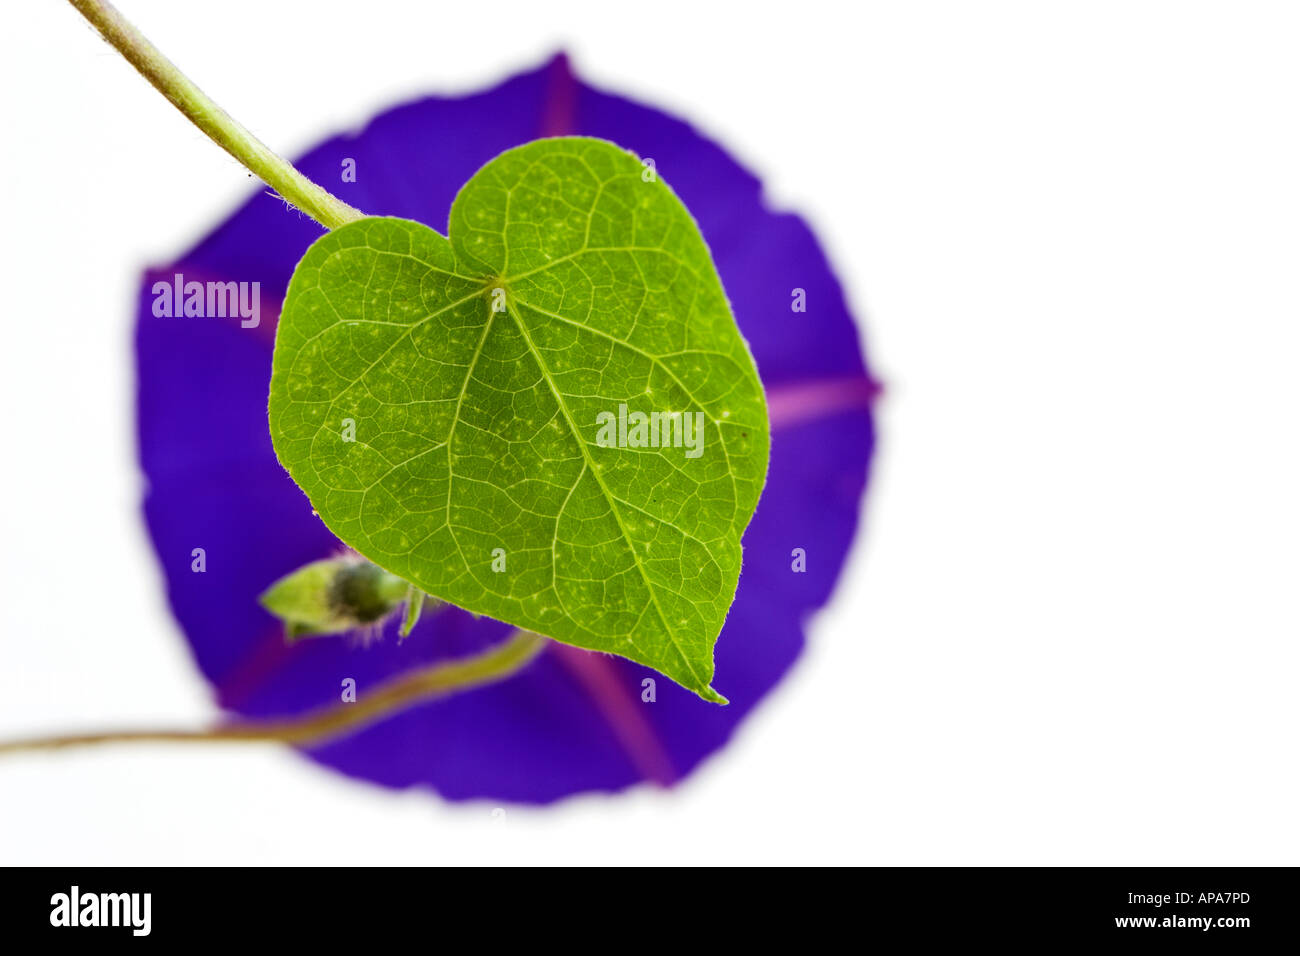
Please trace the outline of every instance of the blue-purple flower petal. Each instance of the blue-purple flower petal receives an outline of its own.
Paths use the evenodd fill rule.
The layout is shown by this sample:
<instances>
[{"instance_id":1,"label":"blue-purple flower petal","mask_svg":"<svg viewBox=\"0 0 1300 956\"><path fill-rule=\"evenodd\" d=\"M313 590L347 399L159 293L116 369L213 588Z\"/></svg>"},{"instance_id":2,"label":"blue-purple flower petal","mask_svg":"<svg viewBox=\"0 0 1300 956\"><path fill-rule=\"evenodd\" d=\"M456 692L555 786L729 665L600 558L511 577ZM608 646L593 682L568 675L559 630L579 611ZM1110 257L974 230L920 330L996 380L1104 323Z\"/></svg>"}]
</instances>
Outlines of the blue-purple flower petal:
<instances>
[{"instance_id":1,"label":"blue-purple flower petal","mask_svg":"<svg viewBox=\"0 0 1300 956\"><path fill-rule=\"evenodd\" d=\"M505 149L545 135L581 134L606 138L651 159L699 221L767 390L774 427L768 486L744 541L744 566L737 598L717 645L715 686L733 702L720 708L623 659L553 645L525 671L499 684L420 705L356 734L309 751L322 764L390 786L430 785L446 797L545 802L582 791L620 789L644 779L671 785L726 742L735 727L786 671L802 649L804 622L828 598L855 532L874 441L870 401L874 391L840 287L811 231L799 217L766 209L758 181L717 146L678 119L586 86L561 58L479 95L432 98L397 107L374 119L359 135L330 138L297 162L302 171L366 213L414 218L444 232L453 195L481 165ZM356 679L359 693L410 667L469 653L502 639L508 627L449 607L425 616L409 639L398 643L393 622L378 644L333 637L288 643L256 597L279 576L341 549L275 459L268 436L266 408L275 315L293 268L321 227L263 192L175 262L146 273L140 294L137 337L140 458L148 483L144 513L166 577L171 605L222 708L247 717L290 714L338 700L342 679ZM241 328L238 319L159 318L152 315L152 283L178 273L187 279L261 282L264 322L256 329ZM642 701L643 679L655 679L655 702ZM355 161L356 182L340 179L344 159ZM804 289L807 311L792 311L793 290ZM191 570L195 548L204 548L206 571ZM794 549L804 549L806 572L792 570Z\"/></svg>"}]
</instances>

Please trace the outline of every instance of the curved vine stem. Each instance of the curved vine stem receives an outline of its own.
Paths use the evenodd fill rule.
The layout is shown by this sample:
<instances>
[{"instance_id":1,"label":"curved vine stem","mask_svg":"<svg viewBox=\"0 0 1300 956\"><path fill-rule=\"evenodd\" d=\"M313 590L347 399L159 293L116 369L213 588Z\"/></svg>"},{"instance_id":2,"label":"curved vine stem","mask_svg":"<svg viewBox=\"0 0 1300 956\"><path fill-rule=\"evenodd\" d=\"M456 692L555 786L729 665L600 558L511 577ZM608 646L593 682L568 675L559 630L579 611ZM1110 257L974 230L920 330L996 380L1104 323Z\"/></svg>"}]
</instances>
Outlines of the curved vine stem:
<instances>
[{"instance_id":1,"label":"curved vine stem","mask_svg":"<svg viewBox=\"0 0 1300 956\"><path fill-rule=\"evenodd\" d=\"M40 737L0 742L0 755L26 751L44 751L97 744L137 742L271 742L295 745L316 745L354 732L427 700L500 681L522 670L545 647L546 639L530 632L515 630L507 640L473 657L443 662L405 673L359 696L355 702L333 704L290 718L253 721L235 721L204 730L140 730Z\"/></svg>"},{"instance_id":2,"label":"curved vine stem","mask_svg":"<svg viewBox=\"0 0 1300 956\"><path fill-rule=\"evenodd\" d=\"M365 215L343 202L303 175L288 162L272 151L210 99L106 0L69 0L72 4L122 56L204 133L275 190L287 201L329 229L334 229Z\"/></svg>"},{"instance_id":3,"label":"curved vine stem","mask_svg":"<svg viewBox=\"0 0 1300 956\"><path fill-rule=\"evenodd\" d=\"M233 721L204 730L137 730L53 736L0 741L0 755L24 751L43 751L98 744L132 742L275 742L296 745L314 745L347 735L427 700L502 680L521 670L544 648L545 639L529 632L515 631L506 641L473 657L432 665L403 674L358 697L355 702L335 704L289 718ZM69 0L74 6L123 57L203 132L288 201L327 228L334 229L365 216L300 173L225 112L179 70L106 0Z\"/></svg>"}]
</instances>

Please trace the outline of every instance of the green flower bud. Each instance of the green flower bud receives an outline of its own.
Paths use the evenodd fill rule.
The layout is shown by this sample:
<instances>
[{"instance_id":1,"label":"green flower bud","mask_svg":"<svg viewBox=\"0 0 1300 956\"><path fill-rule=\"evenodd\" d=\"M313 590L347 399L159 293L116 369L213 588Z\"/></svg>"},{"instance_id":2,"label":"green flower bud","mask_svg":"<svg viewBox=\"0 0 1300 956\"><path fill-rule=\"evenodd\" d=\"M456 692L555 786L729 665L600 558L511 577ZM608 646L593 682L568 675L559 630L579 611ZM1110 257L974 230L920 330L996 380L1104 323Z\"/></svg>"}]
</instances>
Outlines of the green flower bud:
<instances>
[{"instance_id":1,"label":"green flower bud","mask_svg":"<svg viewBox=\"0 0 1300 956\"><path fill-rule=\"evenodd\" d=\"M312 562L280 579L260 596L261 605L285 622L287 638L344 633L380 622L395 610L412 592L409 583L370 562L349 556Z\"/></svg>"}]
</instances>

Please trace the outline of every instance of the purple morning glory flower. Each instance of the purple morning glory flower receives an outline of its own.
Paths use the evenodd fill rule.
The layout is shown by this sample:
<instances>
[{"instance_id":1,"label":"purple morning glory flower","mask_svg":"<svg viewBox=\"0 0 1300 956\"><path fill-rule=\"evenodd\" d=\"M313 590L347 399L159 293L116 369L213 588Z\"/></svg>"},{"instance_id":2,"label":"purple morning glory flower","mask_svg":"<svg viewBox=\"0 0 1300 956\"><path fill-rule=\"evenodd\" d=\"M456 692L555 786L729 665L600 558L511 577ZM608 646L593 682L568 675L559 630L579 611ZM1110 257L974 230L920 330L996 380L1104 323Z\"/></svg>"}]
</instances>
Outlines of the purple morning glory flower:
<instances>
[{"instance_id":1,"label":"purple morning glory flower","mask_svg":"<svg viewBox=\"0 0 1300 956\"><path fill-rule=\"evenodd\" d=\"M757 179L682 121L581 83L562 57L480 95L413 102L379 115L360 134L327 140L296 163L303 172L366 213L416 219L444 232L454 193L480 166L504 150L539 137L571 134L606 138L650 159L698 220L767 390L773 434L769 483L744 540L744 566L737 597L716 647L716 685L732 702L722 708L627 660L553 644L524 671L498 684L425 703L350 736L307 750L316 761L395 788L426 783L447 797L545 802L582 791L620 789L643 780L671 785L719 747L801 652L804 621L827 600L854 534L874 441L870 402L875 390L839 286L813 234L799 217L766 209ZM275 318L294 265L321 229L268 194L259 194L179 260L145 273L138 304L139 452L148 483L145 517L166 576L171 605L222 708L248 718L292 714L337 701L342 678L355 678L359 692L412 667L472 653L501 640L511 628L449 607L427 615L403 643L390 622L382 641L367 646L339 636L285 643L281 624L258 605L258 594L287 572L341 550L271 451L266 411ZM239 320L156 317L152 286L179 273L187 280L260 282L262 321L245 329ZM644 678L656 679L654 703L642 701ZM190 568L195 547L205 551L205 573ZM802 549L807 571L793 571L794 549ZM342 180L346 159L355 164L355 182ZM803 290L807 311L793 311L796 290Z\"/></svg>"}]
</instances>

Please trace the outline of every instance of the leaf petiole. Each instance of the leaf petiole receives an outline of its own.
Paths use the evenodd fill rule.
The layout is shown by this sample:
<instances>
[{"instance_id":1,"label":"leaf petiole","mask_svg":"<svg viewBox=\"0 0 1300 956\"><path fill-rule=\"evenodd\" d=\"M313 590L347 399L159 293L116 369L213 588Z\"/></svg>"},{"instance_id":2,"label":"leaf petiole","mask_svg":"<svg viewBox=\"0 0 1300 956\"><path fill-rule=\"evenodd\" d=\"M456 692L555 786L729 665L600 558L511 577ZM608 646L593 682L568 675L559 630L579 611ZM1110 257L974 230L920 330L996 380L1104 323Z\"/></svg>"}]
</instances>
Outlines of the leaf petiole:
<instances>
[{"instance_id":1,"label":"leaf petiole","mask_svg":"<svg viewBox=\"0 0 1300 956\"><path fill-rule=\"evenodd\" d=\"M343 202L309 179L270 149L224 111L177 68L112 5L104 0L69 0L72 4L123 57L205 134L276 191L285 200L331 230L363 217L363 213Z\"/></svg>"}]
</instances>

